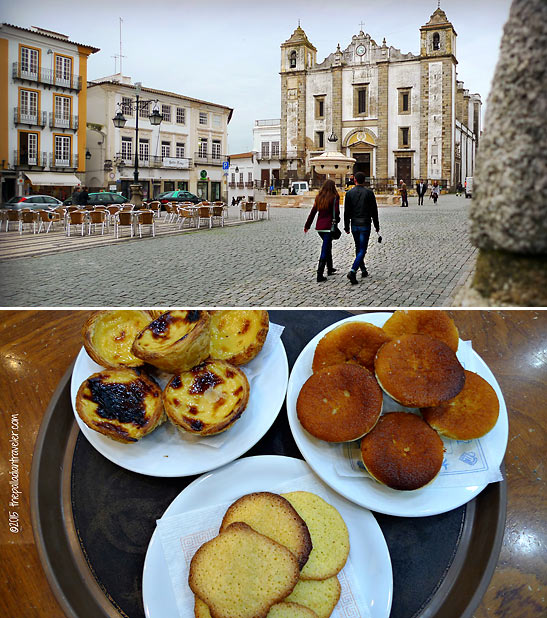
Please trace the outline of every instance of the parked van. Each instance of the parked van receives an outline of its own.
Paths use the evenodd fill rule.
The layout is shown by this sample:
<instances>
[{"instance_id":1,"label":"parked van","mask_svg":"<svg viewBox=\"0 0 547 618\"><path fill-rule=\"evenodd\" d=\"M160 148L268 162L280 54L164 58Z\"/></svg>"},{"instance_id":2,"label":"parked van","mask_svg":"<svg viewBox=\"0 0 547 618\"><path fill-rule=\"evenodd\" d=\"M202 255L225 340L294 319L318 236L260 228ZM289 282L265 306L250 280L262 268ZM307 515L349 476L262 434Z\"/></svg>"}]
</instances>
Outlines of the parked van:
<instances>
[{"instance_id":1,"label":"parked van","mask_svg":"<svg viewBox=\"0 0 547 618\"><path fill-rule=\"evenodd\" d=\"M473 177L466 177L465 182L465 197L468 198L472 198L473 186Z\"/></svg>"},{"instance_id":2,"label":"parked van","mask_svg":"<svg viewBox=\"0 0 547 618\"><path fill-rule=\"evenodd\" d=\"M291 194L300 195L302 195L308 191L309 191L309 185L307 181L294 181L291 185Z\"/></svg>"}]
</instances>

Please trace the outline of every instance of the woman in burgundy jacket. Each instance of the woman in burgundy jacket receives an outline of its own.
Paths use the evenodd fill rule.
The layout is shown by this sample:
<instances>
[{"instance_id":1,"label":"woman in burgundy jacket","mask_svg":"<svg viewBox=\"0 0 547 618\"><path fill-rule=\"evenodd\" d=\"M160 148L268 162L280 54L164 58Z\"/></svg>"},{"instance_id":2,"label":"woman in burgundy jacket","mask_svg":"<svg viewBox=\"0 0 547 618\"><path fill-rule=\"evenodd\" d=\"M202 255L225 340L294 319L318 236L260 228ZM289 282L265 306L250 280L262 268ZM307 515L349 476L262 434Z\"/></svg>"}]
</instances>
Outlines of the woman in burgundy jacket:
<instances>
[{"instance_id":1,"label":"woman in burgundy jacket","mask_svg":"<svg viewBox=\"0 0 547 618\"><path fill-rule=\"evenodd\" d=\"M337 224L340 220L339 199L334 180L326 180L315 199L314 205L308 217L304 227L304 232L307 233L313 222L316 212L318 216L316 225L316 229L322 239L322 244L320 257L317 272L317 283L328 280L324 275L325 266L327 266L327 274L332 276L337 270L333 268L332 251L332 242L331 227L334 219Z\"/></svg>"}]
</instances>

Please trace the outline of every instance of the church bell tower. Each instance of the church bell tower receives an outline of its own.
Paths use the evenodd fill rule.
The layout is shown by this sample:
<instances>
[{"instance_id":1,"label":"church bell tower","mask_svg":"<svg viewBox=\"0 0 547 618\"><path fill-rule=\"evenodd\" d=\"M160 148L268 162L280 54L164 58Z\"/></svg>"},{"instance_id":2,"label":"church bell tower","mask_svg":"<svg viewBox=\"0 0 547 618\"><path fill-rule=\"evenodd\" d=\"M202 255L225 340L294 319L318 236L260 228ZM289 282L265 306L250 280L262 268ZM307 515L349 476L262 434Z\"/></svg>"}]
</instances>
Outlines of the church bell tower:
<instances>
[{"instance_id":1,"label":"church bell tower","mask_svg":"<svg viewBox=\"0 0 547 618\"><path fill-rule=\"evenodd\" d=\"M306 72L316 64L316 49L308 39L303 29L299 25L288 40L281 44L281 114L280 179L304 179L306 171L305 163L306 117Z\"/></svg>"}]
</instances>

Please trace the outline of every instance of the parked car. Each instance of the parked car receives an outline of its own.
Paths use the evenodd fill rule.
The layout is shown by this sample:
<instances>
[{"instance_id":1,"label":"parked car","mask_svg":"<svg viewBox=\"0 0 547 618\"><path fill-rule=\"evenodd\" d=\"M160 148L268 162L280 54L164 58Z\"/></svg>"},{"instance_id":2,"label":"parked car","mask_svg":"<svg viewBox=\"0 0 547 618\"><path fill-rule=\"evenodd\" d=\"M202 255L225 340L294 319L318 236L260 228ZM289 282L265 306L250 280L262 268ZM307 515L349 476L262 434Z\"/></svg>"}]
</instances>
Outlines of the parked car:
<instances>
[{"instance_id":1,"label":"parked car","mask_svg":"<svg viewBox=\"0 0 547 618\"><path fill-rule=\"evenodd\" d=\"M468 198L472 198L473 188L473 177L466 177L465 182L465 197Z\"/></svg>"},{"instance_id":2,"label":"parked car","mask_svg":"<svg viewBox=\"0 0 547 618\"><path fill-rule=\"evenodd\" d=\"M55 208L56 207L62 205L62 202L56 198L48 195L31 195L27 196L14 196L6 202L1 204L0 208L5 209L10 209L21 210L27 208L35 210Z\"/></svg>"},{"instance_id":3,"label":"parked car","mask_svg":"<svg viewBox=\"0 0 547 618\"><path fill-rule=\"evenodd\" d=\"M202 200L192 193L184 190L176 190L162 193L158 195L155 199L160 201L162 205L170 202L191 202L196 204L202 201Z\"/></svg>"},{"instance_id":4,"label":"parked car","mask_svg":"<svg viewBox=\"0 0 547 618\"><path fill-rule=\"evenodd\" d=\"M99 192L97 193L89 193L88 205L104 205L104 206L120 204L127 203L128 199L122 195L118 193L112 192ZM63 205L67 206L72 205L72 196L63 202Z\"/></svg>"}]
</instances>

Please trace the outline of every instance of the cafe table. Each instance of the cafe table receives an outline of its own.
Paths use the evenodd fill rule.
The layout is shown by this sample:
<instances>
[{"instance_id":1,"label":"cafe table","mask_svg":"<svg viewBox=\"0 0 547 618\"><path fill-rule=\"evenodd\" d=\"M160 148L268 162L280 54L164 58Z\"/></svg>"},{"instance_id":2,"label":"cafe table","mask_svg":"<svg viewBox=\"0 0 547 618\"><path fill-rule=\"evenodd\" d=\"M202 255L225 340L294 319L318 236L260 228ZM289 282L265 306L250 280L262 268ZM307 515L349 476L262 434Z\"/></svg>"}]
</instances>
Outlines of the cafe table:
<instances>
[{"instance_id":1,"label":"cafe table","mask_svg":"<svg viewBox=\"0 0 547 618\"><path fill-rule=\"evenodd\" d=\"M524 618L546 615L545 590L546 521L545 458L547 347L547 312L539 310L454 310L449 312L456 322L462 339L471 340L476 351L491 369L503 392L509 415L509 437L505 459L507 502L505 530L495 571L479 604L472 614L475 618L497 617ZM46 564L42 565L32 527L30 475L34 449L42 420L57 388L82 346L81 327L90 312L84 311L9 310L0 312L0 356L2 383L0 390L0 406L2 473L1 493L3 514L0 537L1 559L0 616L61 618L65 614L49 586L44 569L51 571L63 556L54 548L46 557ZM303 323L313 314L322 318L320 312L272 312L272 316ZM140 596L140 578L136 577L127 595ZM52 514L41 513L42 521L53 528L58 525ZM97 588L106 607L108 592ZM480 542L475 549L478 560L481 553ZM110 607L111 616L123 615ZM121 573L125 565L122 560L118 565ZM59 474L59 470L52 470L51 475ZM345 312L334 312L340 318Z\"/></svg>"}]
</instances>

